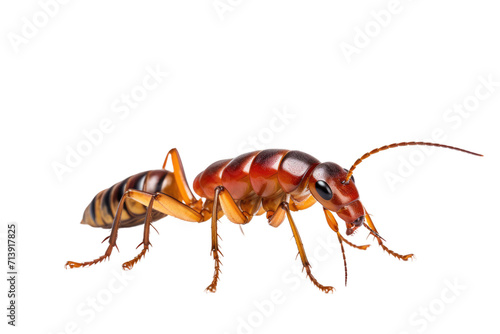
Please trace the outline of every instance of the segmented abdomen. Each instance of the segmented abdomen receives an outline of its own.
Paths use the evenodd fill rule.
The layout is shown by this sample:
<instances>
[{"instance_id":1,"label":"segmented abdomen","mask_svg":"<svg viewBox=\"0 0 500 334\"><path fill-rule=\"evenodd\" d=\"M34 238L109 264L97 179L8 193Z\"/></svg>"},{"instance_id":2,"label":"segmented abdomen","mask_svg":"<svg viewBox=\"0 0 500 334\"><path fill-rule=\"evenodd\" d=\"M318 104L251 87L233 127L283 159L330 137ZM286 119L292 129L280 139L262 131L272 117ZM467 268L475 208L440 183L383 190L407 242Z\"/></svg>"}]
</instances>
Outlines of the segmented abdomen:
<instances>
[{"instance_id":1,"label":"segmented abdomen","mask_svg":"<svg viewBox=\"0 0 500 334\"><path fill-rule=\"evenodd\" d=\"M129 177L107 189L98 193L86 209L81 224L87 224L94 227L111 228L120 201L124 193L130 189L134 189L143 191L154 194L163 190L170 181L169 177L170 172L166 170L151 170L134 175ZM145 206L127 197L124 204L120 227L129 227L143 224L145 216L146 210ZM163 218L165 215L157 211L153 211L153 221Z\"/></svg>"}]
</instances>

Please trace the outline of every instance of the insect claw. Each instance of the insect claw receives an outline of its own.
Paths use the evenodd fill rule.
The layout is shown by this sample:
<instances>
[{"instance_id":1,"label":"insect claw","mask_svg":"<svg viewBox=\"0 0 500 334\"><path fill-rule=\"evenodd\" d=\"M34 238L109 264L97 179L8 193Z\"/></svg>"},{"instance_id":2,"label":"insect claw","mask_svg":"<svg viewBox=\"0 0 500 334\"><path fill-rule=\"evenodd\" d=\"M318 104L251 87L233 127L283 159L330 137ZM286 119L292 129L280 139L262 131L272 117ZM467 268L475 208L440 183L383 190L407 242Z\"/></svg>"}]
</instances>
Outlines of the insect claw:
<instances>
[{"instance_id":1,"label":"insect claw","mask_svg":"<svg viewBox=\"0 0 500 334\"><path fill-rule=\"evenodd\" d=\"M415 254L409 254L402 256L402 258L405 262L406 261L409 259L413 260L416 259L414 255Z\"/></svg>"},{"instance_id":2,"label":"insect claw","mask_svg":"<svg viewBox=\"0 0 500 334\"><path fill-rule=\"evenodd\" d=\"M321 290L326 293L330 293L331 291L332 295L335 290L335 288L330 286L325 286L323 290L322 288Z\"/></svg>"},{"instance_id":3,"label":"insect claw","mask_svg":"<svg viewBox=\"0 0 500 334\"><path fill-rule=\"evenodd\" d=\"M216 292L216 287L212 284L208 286L205 290L205 292L209 292L214 293Z\"/></svg>"},{"instance_id":4,"label":"insect claw","mask_svg":"<svg viewBox=\"0 0 500 334\"><path fill-rule=\"evenodd\" d=\"M82 266L82 264L80 263L75 262L71 261L68 261L65 265L65 269L67 269L69 265L69 268L77 268Z\"/></svg>"}]
</instances>

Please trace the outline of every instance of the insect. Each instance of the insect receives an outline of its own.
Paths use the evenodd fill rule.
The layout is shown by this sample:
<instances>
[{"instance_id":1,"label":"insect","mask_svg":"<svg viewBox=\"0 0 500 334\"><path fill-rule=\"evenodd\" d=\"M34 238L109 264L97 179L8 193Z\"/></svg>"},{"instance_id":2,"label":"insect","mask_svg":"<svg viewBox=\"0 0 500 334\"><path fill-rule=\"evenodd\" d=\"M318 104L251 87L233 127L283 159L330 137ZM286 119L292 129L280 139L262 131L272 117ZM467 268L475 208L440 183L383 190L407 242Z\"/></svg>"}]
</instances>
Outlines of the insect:
<instances>
[{"instance_id":1,"label":"insect","mask_svg":"<svg viewBox=\"0 0 500 334\"><path fill-rule=\"evenodd\" d=\"M66 267L72 268L90 266L109 258L116 244L119 228L128 227L144 224L142 249L136 257L122 264L123 269L131 269L146 253L151 245L149 238L151 223L169 215L189 222L203 222L211 219L211 254L214 260L214 272L212 281L206 290L215 293L219 278L221 261L217 227L218 219L225 215L233 223L242 225L250 222L253 216L265 214L270 225L276 228L287 219L292 231L303 267L312 283L326 293L334 291L334 287L321 285L313 275L298 231L291 212L307 209L317 202L323 207L327 223L337 235L343 256L345 271L345 280L347 285L347 266L343 243L364 251L369 245L358 246L345 239L340 232L334 213L346 223L346 235L351 235L360 227L365 227L386 253L405 261L412 258L413 254L401 255L387 248L360 200L353 176L354 169L366 158L381 151L401 146L424 145L451 149L479 156L483 155L450 146L425 142L402 142L380 147L365 154L355 162L349 170L345 169L333 162L322 163L310 155L302 152L277 149L270 149L243 154L233 159L220 160L210 165L195 178L193 185L194 190L202 199L197 199L190 189L178 151L174 148L168 152L161 170L152 170L134 175L97 194L84 212L82 224L111 229L110 236L102 241L110 240L104 255L90 262L67 262ZM172 160L173 172L164 169L170 156Z\"/></svg>"}]
</instances>

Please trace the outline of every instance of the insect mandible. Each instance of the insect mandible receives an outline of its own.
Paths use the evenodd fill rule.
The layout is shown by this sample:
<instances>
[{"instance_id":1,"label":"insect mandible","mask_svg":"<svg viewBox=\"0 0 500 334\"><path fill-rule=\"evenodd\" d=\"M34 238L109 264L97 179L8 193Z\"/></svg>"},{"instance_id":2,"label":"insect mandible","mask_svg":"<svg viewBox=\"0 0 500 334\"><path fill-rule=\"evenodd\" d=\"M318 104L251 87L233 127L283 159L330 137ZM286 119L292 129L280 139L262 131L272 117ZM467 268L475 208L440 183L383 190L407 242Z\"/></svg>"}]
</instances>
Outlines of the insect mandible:
<instances>
[{"instance_id":1,"label":"insect mandible","mask_svg":"<svg viewBox=\"0 0 500 334\"><path fill-rule=\"evenodd\" d=\"M380 151L401 146L424 145L451 149L479 156L483 155L450 146L425 142L402 142L380 147L365 154L355 162L349 170L331 162L322 163L310 155L302 152L277 149L270 149L243 154L233 159L220 160L210 165L195 178L193 185L195 191L204 201L194 196L187 181L178 151L174 148L168 152L161 170L151 170L134 175L98 193L86 209L81 224L111 229L110 236L102 241L109 240L109 245L103 256L88 262L67 261L66 266L72 268L90 266L110 257L117 240L119 228L128 227L144 224L142 249L136 257L122 264L123 269L131 269L145 254L151 245L149 238L151 223L169 215L189 222L203 222L211 219L211 253L215 262L213 280L205 290L215 292L219 278L221 261L217 228L218 219L225 215L232 222L240 225L249 223L254 216L266 213L269 224L277 228L286 218L289 222L303 266L309 279L321 290L327 293L333 291L334 287L321 285L313 275L298 231L292 216L292 212L307 209L317 202L322 205L328 225L336 233L341 246L345 270L345 280L347 284L347 268L343 242L354 248L365 250L369 245L358 246L345 239L340 232L334 213L346 223L346 234L350 235L363 225L385 251L398 259L409 260L414 254L401 255L387 248L360 200L352 173L363 160ZM173 172L164 169L170 156L172 160Z\"/></svg>"}]
</instances>

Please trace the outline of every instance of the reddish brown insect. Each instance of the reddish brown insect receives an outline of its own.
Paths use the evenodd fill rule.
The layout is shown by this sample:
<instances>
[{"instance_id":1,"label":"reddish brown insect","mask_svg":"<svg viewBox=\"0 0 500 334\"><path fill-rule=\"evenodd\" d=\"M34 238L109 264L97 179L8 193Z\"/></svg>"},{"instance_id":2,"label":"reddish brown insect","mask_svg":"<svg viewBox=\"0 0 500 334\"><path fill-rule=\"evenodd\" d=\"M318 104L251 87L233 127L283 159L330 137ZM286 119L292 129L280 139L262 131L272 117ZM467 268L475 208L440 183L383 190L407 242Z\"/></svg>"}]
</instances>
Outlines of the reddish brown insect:
<instances>
[{"instance_id":1,"label":"reddish brown insect","mask_svg":"<svg viewBox=\"0 0 500 334\"><path fill-rule=\"evenodd\" d=\"M343 243L359 249L366 249L369 245L357 246L346 240L341 234L333 212L346 222L347 229L346 234L350 235L361 226L365 226L386 252L399 259L408 260L413 254L401 255L387 248L361 202L352 174L357 165L371 155L383 150L400 146L423 145L442 147L480 156L476 153L445 145L422 142L403 142L380 147L364 155L348 170L332 162L322 163L308 154L298 151L271 149L243 154L233 159L221 160L210 165L195 178L193 186L196 193L206 201L195 198L186 180L182 163L176 149L169 150L161 170L153 170L134 175L97 194L84 213L82 223L95 227L110 228L109 245L104 255L92 261L80 263L69 261L65 264L71 268L93 265L109 257L116 244L119 228L144 224L143 249L135 258L123 264L123 269L130 269L144 256L150 245L149 238L151 223L168 215L187 221L202 222L211 218L212 238L211 252L215 262L213 279L207 290L215 293L220 271L220 252L218 243L217 220L224 215L234 224L247 224L253 216L265 213L271 226L278 227L287 218L292 230L303 266L310 280L320 289L325 292L333 291L334 287L321 285L312 274L309 263L296 226L290 212L309 208L317 201L322 205L328 224L337 235L341 246L347 283L347 269ZM170 155L172 159L173 173L164 169Z\"/></svg>"}]
</instances>

